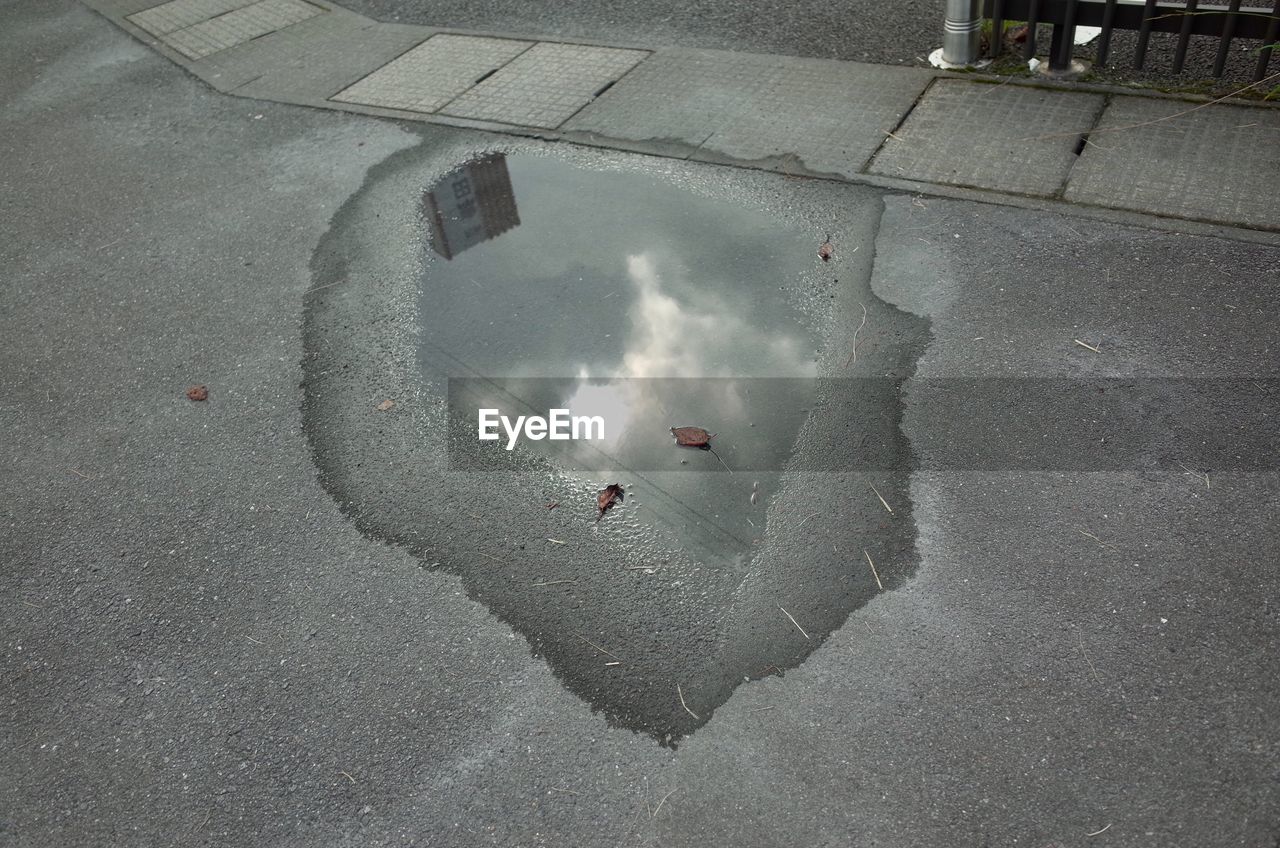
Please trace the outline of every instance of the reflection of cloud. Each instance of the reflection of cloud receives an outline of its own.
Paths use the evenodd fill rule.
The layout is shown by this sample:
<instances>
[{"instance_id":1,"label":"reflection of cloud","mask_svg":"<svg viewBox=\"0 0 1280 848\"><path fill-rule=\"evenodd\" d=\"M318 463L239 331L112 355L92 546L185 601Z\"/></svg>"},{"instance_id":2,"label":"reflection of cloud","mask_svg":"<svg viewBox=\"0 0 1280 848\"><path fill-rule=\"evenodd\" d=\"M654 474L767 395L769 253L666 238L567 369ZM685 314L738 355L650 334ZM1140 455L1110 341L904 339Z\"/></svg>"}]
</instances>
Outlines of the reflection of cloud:
<instances>
[{"instance_id":1,"label":"reflection of cloud","mask_svg":"<svg viewBox=\"0 0 1280 848\"><path fill-rule=\"evenodd\" d=\"M627 383L590 383L586 369L581 369L572 394L562 403L572 416L601 416L606 423L604 440L594 442L595 447L609 451L615 451L635 409L634 392Z\"/></svg>"},{"instance_id":2,"label":"reflection of cloud","mask_svg":"<svg viewBox=\"0 0 1280 848\"><path fill-rule=\"evenodd\" d=\"M628 442L628 424L649 432L657 421L664 427L696 425L700 422L671 419L683 410L712 407L723 421L750 420L751 400L743 383L737 379L763 376L814 377L818 369L800 330L789 322L772 322L749 301L714 296L689 276L689 266L672 259L663 266L670 268L671 278L665 281L653 252L626 255L626 269L633 291L620 365L591 374L587 366L580 366L577 378L562 404L575 415L602 415L607 422L605 442L594 446L614 453ZM719 378L682 384L678 378Z\"/></svg>"},{"instance_id":3,"label":"reflection of cloud","mask_svg":"<svg viewBox=\"0 0 1280 848\"><path fill-rule=\"evenodd\" d=\"M626 256L627 273L635 289L635 299L630 310L631 326L621 368L615 377L712 377L777 375L799 377L816 376L816 363L805 352L806 345L800 344L799 328L784 324L772 332L760 325L760 315L745 314L754 311L749 303L735 311L732 301L720 300L695 304L689 298L682 301L668 294L650 253ZM671 289L687 292L699 289L694 280L674 279ZM673 270L678 274L688 269L673 262Z\"/></svg>"},{"instance_id":4,"label":"reflection of cloud","mask_svg":"<svg viewBox=\"0 0 1280 848\"><path fill-rule=\"evenodd\" d=\"M648 254L627 256L627 273L636 290L636 299L630 311L632 321L631 336L624 354L620 377L685 377L712 376L703 371L705 366L698 355L697 345L715 331L717 320L715 316L692 314L677 301L662 291L661 282Z\"/></svg>"}]
</instances>

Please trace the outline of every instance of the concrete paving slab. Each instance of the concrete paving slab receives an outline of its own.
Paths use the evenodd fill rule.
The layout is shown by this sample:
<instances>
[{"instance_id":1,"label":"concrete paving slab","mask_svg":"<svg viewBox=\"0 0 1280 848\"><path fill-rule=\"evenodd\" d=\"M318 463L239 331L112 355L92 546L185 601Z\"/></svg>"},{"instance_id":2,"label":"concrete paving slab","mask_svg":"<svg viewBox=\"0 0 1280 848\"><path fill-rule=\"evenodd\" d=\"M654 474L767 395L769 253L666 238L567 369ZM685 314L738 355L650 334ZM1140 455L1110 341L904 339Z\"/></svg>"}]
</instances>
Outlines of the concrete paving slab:
<instances>
[{"instance_id":1,"label":"concrete paving slab","mask_svg":"<svg viewBox=\"0 0 1280 848\"><path fill-rule=\"evenodd\" d=\"M871 173L1024 194L1051 196L1059 192L1075 159L1079 136L1093 127L1104 102L1103 95L1008 86L993 87L954 80L936 81L900 128L888 139L870 167Z\"/></svg>"},{"instance_id":2,"label":"concrete paving slab","mask_svg":"<svg viewBox=\"0 0 1280 848\"><path fill-rule=\"evenodd\" d=\"M189 58L198 59L287 27L322 13L323 9L300 0L262 0L262 1L160 36L161 41Z\"/></svg>"},{"instance_id":3,"label":"concrete paving slab","mask_svg":"<svg viewBox=\"0 0 1280 848\"><path fill-rule=\"evenodd\" d=\"M615 82L650 54L646 51L543 42L537 45L503 69L461 96L442 111L447 114L459 117L546 128L557 128L592 100L602 88Z\"/></svg>"},{"instance_id":4,"label":"concrete paving slab","mask_svg":"<svg viewBox=\"0 0 1280 848\"><path fill-rule=\"evenodd\" d=\"M235 10L254 4L258 0L171 0L173 1L152 7L129 17L129 21L153 35L162 36L203 22Z\"/></svg>"},{"instance_id":5,"label":"concrete paving slab","mask_svg":"<svg viewBox=\"0 0 1280 848\"><path fill-rule=\"evenodd\" d=\"M1065 194L1066 199L1163 215L1232 223L1275 230L1280 228L1280 112L1272 109L1218 105L1202 110L1186 103L1133 97L1116 97L1107 108L1073 172Z\"/></svg>"},{"instance_id":6,"label":"concrete paving slab","mask_svg":"<svg viewBox=\"0 0 1280 848\"><path fill-rule=\"evenodd\" d=\"M116 19L125 18L148 9L157 8L156 0L81 0L87 6L106 16ZM257 0L244 0L246 5Z\"/></svg>"},{"instance_id":7,"label":"concrete paving slab","mask_svg":"<svg viewBox=\"0 0 1280 848\"><path fill-rule=\"evenodd\" d=\"M438 34L331 98L336 101L418 112L435 112L479 81L533 46L533 41Z\"/></svg>"},{"instance_id":8,"label":"concrete paving slab","mask_svg":"<svg viewBox=\"0 0 1280 848\"><path fill-rule=\"evenodd\" d=\"M704 148L695 158L755 160L791 155L811 171L851 175L858 172L924 89L932 75L926 71L804 59L710 51L668 50L657 53L565 126L566 130L624 139L678 141Z\"/></svg>"},{"instance_id":9,"label":"concrete paving slab","mask_svg":"<svg viewBox=\"0 0 1280 848\"><path fill-rule=\"evenodd\" d=\"M193 71L216 87L243 96L332 108L328 98L351 85L423 41L432 32L419 27L378 23L342 10L335 10L265 36L212 55L195 64Z\"/></svg>"},{"instance_id":10,"label":"concrete paving slab","mask_svg":"<svg viewBox=\"0 0 1280 848\"><path fill-rule=\"evenodd\" d=\"M626 140L669 140L699 146L715 131L727 123L729 116L749 109L751 99L764 83L759 74L770 64L753 60L765 58L724 52L687 50L660 50L635 69L594 103L584 109L564 126L565 131L588 133Z\"/></svg>"}]
</instances>

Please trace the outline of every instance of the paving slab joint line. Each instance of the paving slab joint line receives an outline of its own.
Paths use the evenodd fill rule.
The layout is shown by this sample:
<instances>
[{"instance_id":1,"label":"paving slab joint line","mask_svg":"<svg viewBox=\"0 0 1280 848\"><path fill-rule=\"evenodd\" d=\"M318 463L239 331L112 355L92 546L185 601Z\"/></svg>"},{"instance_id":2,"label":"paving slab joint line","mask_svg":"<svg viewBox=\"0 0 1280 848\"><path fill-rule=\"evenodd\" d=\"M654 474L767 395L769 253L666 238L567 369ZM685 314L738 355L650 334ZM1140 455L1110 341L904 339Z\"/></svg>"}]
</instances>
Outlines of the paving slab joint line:
<instances>
[{"instance_id":1,"label":"paving slab joint line","mask_svg":"<svg viewBox=\"0 0 1280 848\"><path fill-rule=\"evenodd\" d=\"M1055 199L1065 202L1070 202L1065 199L1065 193L1076 168L1084 154L1084 148L1091 144L1090 139L1100 124L1104 115L1113 102L1115 95L1107 92L1102 98L1102 102L1096 110L1088 129L1080 133L1080 138L1077 144L1078 148L1075 156L1064 174L1060 184L1055 190L1051 196Z\"/></svg>"},{"instance_id":2,"label":"paving slab joint line","mask_svg":"<svg viewBox=\"0 0 1280 848\"><path fill-rule=\"evenodd\" d=\"M1065 196L1082 151L1072 161L1065 176L1052 196L1042 196L1068 215L1072 209L1091 210L1085 217L1099 217L1098 212L1132 221L1138 219L1147 222L1136 225L1154 228L1204 232L1206 227L1220 236L1242 240L1276 243L1275 234L1280 231L1280 226L1181 215L1173 216L1143 209L1133 209L1086 200L1067 200ZM586 143L571 130L559 131L572 117L564 119L554 128L520 124L497 124L489 120L470 121L436 113L412 112L325 100L321 103L305 103L318 108L327 108L402 120L407 119L447 125L467 125L483 131L536 137L554 141ZM924 180L879 177L870 170L890 136L886 134L873 153L856 171L830 174L811 171L796 154L790 154L812 178L874 185L901 190L944 196L952 195L951 186ZM166 49L166 45L129 21L125 14L112 10L111 0L82 0L85 4L135 37L156 49L172 61L213 87L226 93L235 93L215 85L196 72L202 60L177 56L177 51ZM629 150L660 156L689 159L698 155L718 133L714 128L686 154L685 149L669 152L641 149L626 138L611 138L606 133L593 133L592 145ZM1042 208L1039 197L979 186L965 191L981 201L1032 208ZM1077 91L1101 94L1103 102L1094 115L1087 135L1093 135L1117 92L1113 90L1099 90L1095 87L1028 85L1016 79L1009 79L1019 87L1030 87L1058 93ZM933 73L890 132L895 132L904 125L940 78L982 85L982 81L968 74ZM712 155L709 161L725 165L775 171L779 169L767 163L739 160L727 153L707 150ZM658 55L660 51L630 48L612 48L649 53L611 83L599 98L593 98L578 110L605 99L612 87ZM539 44L576 44L580 42L524 37L503 33L486 37L533 42L499 68L504 68ZM321 11L339 11L343 14L362 19L375 26L377 22L324 0L305 0ZM400 55L419 47L437 35L447 34L464 35L450 30L421 27L426 37ZM275 102L270 92L234 95ZM1159 95L1144 98L1151 100L1179 100L1186 103L1193 98ZM391 63L393 59L381 62L365 78ZM1125 96L1143 100L1142 92L1125 92ZM1257 102L1240 102L1241 106L1258 106ZM235 89L243 87L249 83L240 83ZM481 34L466 32L468 36ZM1186 227L1177 226L1185 221ZM398 111L402 114L387 114Z\"/></svg>"},{"instance_id":3,"label":"paving slab joint line","mask_svg":"<svg viewBox=\"0 0 1280 848\"><path fill-rule=\"evenodd\" d=\"M521 41L528 42L527 46L493 70L489 71L484 78L491 76L502 69L540 43L536 38L517 38L506 35L495 35L473 36L449 30L435 30L422 39L368 72L358 79L341 87L335 91L325 95L325 100L338 104L345 104L349 102L336 99L341 93L362 83L392 64L402 59L410 53L424 46L434 38L441 35L490 38L512 41ZM425 112L419 114L432 114L443 111L462 94L460 93L452 97L442 105L430 113Z\"/></svg>"},{"instance_id":4,"label":"paving slab joint line","mask_svg":"<svg viewBox=\"0 0 1280 848\"><path fill-rule=\"evenodd\" d=\"M649 50L647 56L626 70L622 75L606 84L603 89L596 92L591 99L584 103L570 115L556 125L555 129L558 130L574 119L579 114L589 107L610 90L625 79L648 61L653 58L655 51Z\"/></svg>"},{"instance_id":5,"label":"paving slab joint line","mask_svg":"<svg viewBox=\"0 0 1280 848\"><path fill-rule=\"evenodd\" d=\"M870 169L886 144L903 126L921 102L932 90L939 79L944 77L935 75L922 89L892 128L887 131L874 150L858 170L858 174L867 175L871 173Z\"/></svg>"}]
</instances>

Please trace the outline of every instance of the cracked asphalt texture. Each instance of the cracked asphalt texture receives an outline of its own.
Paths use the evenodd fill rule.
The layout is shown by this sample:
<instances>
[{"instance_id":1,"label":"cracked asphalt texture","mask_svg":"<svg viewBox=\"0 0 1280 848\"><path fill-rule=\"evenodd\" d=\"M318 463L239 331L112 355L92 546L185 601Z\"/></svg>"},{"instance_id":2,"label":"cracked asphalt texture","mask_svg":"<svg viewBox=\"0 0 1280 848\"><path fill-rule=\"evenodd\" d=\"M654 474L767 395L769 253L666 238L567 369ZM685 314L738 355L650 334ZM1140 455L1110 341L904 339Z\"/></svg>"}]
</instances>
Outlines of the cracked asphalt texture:
<instances>
[{"instance_id":1,"label":"cracked asphalt texture","mask_svg":"<svg viewBox=\"0 0 1280 848\"><path fill-rule=\"evenodd\" d=\"M1211 485L1180 469L1105 474L927 473L911 481L921 560L915 580L862 608L797 670L744 686L675 752L607 723L567 691L518 636L465 594L459 581L359 534L321 487L301 427L301 320L313 253L337 207L360 188L369 169L403 148L451 149L466 133L220 96L70 0L0 0L0 435L0 593L6 610L0 624L0 846L162 845L327 846L797 845L1273 846L1280 837L1280 763L1277 472L1212 476ZM1276 376L1278 250L975 204L888 196L871 283L879 296L932 317L935 339L920 363L926 373ZM1085 331L1122 342L1123 362L1094 359L1069 340ZM182 397L193 382L211 386L206 404Z\"/></svg>"}]
</instances>

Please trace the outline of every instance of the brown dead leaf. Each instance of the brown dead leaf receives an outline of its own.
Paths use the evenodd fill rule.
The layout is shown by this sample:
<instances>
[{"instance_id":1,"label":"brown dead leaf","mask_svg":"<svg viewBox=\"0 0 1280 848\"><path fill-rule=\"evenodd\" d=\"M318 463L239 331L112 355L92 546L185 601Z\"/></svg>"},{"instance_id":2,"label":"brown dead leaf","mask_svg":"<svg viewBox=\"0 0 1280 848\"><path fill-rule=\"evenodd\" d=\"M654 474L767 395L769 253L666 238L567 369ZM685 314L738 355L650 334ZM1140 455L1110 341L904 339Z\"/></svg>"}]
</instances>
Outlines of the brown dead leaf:
<instances>
[{"instance_id":1,"label":"brown dead leaf","mask_svg":"<svg viewBox=\"0 0 1280 848\"><path fill-rule=\"evenodd\" d=\"M386 399L377 405L376 410L385 412L391 410L395 406L395 402L390 399Z\"/></svg>"},{"instance_id":2,"label":"brown dead leaf","mask_svg":"<svg viewBox=\"0 0 1280 848\"><path fill-rule=\"evenodd\" d=\"M597 500L598 513L597 522L603 517L604 513L616 504L624 501L624 489L620 484L614 483L609 485L599 492Z\"/></svg>"},{"instance_id":3,"label":"brown dead leaf","mask_svg":"<svg viewBox=\"0 0 1280 848\"><path fill-rule=\"evenodd\" d=\"M679 427L670 429L677 446L693 448L708 451L732 474L733 473L710 445L710 441L715 435L700 427Z\"/></svg>"},{"instance_id":4,"label":"brown dead leaf","mask_svg":"<svg viewBox=\"0 0 1280 848\"><path fill-rule=\"evenodd\" d=\"M818 254L823 261L826 262L832 257L834 251L834 247L830 240L829 234L823 244L818 248Z\"/></svg>"},{"instance_id":5,"label":"brown dead leaf","mask_svg":"<svg viewBox=\"0 0 1280 848\"><path fill-rule=\"evenodd\" d=\"M710 449L710 440L715 435L700 427L679 427L670 429L677 446Z\"/></svg>"},{"instance_id":6,"label":"brown dead leaf","mask_svg":"<svg viewBox=\"0 0 1280 848\"><path fill-rule=\"evenodd\" d=\"M186 395L188 399L199 402L206 401L209 394L207 386L201 385L195 385L190 387L186 391Z\"/></svg>"}]
</instances>

